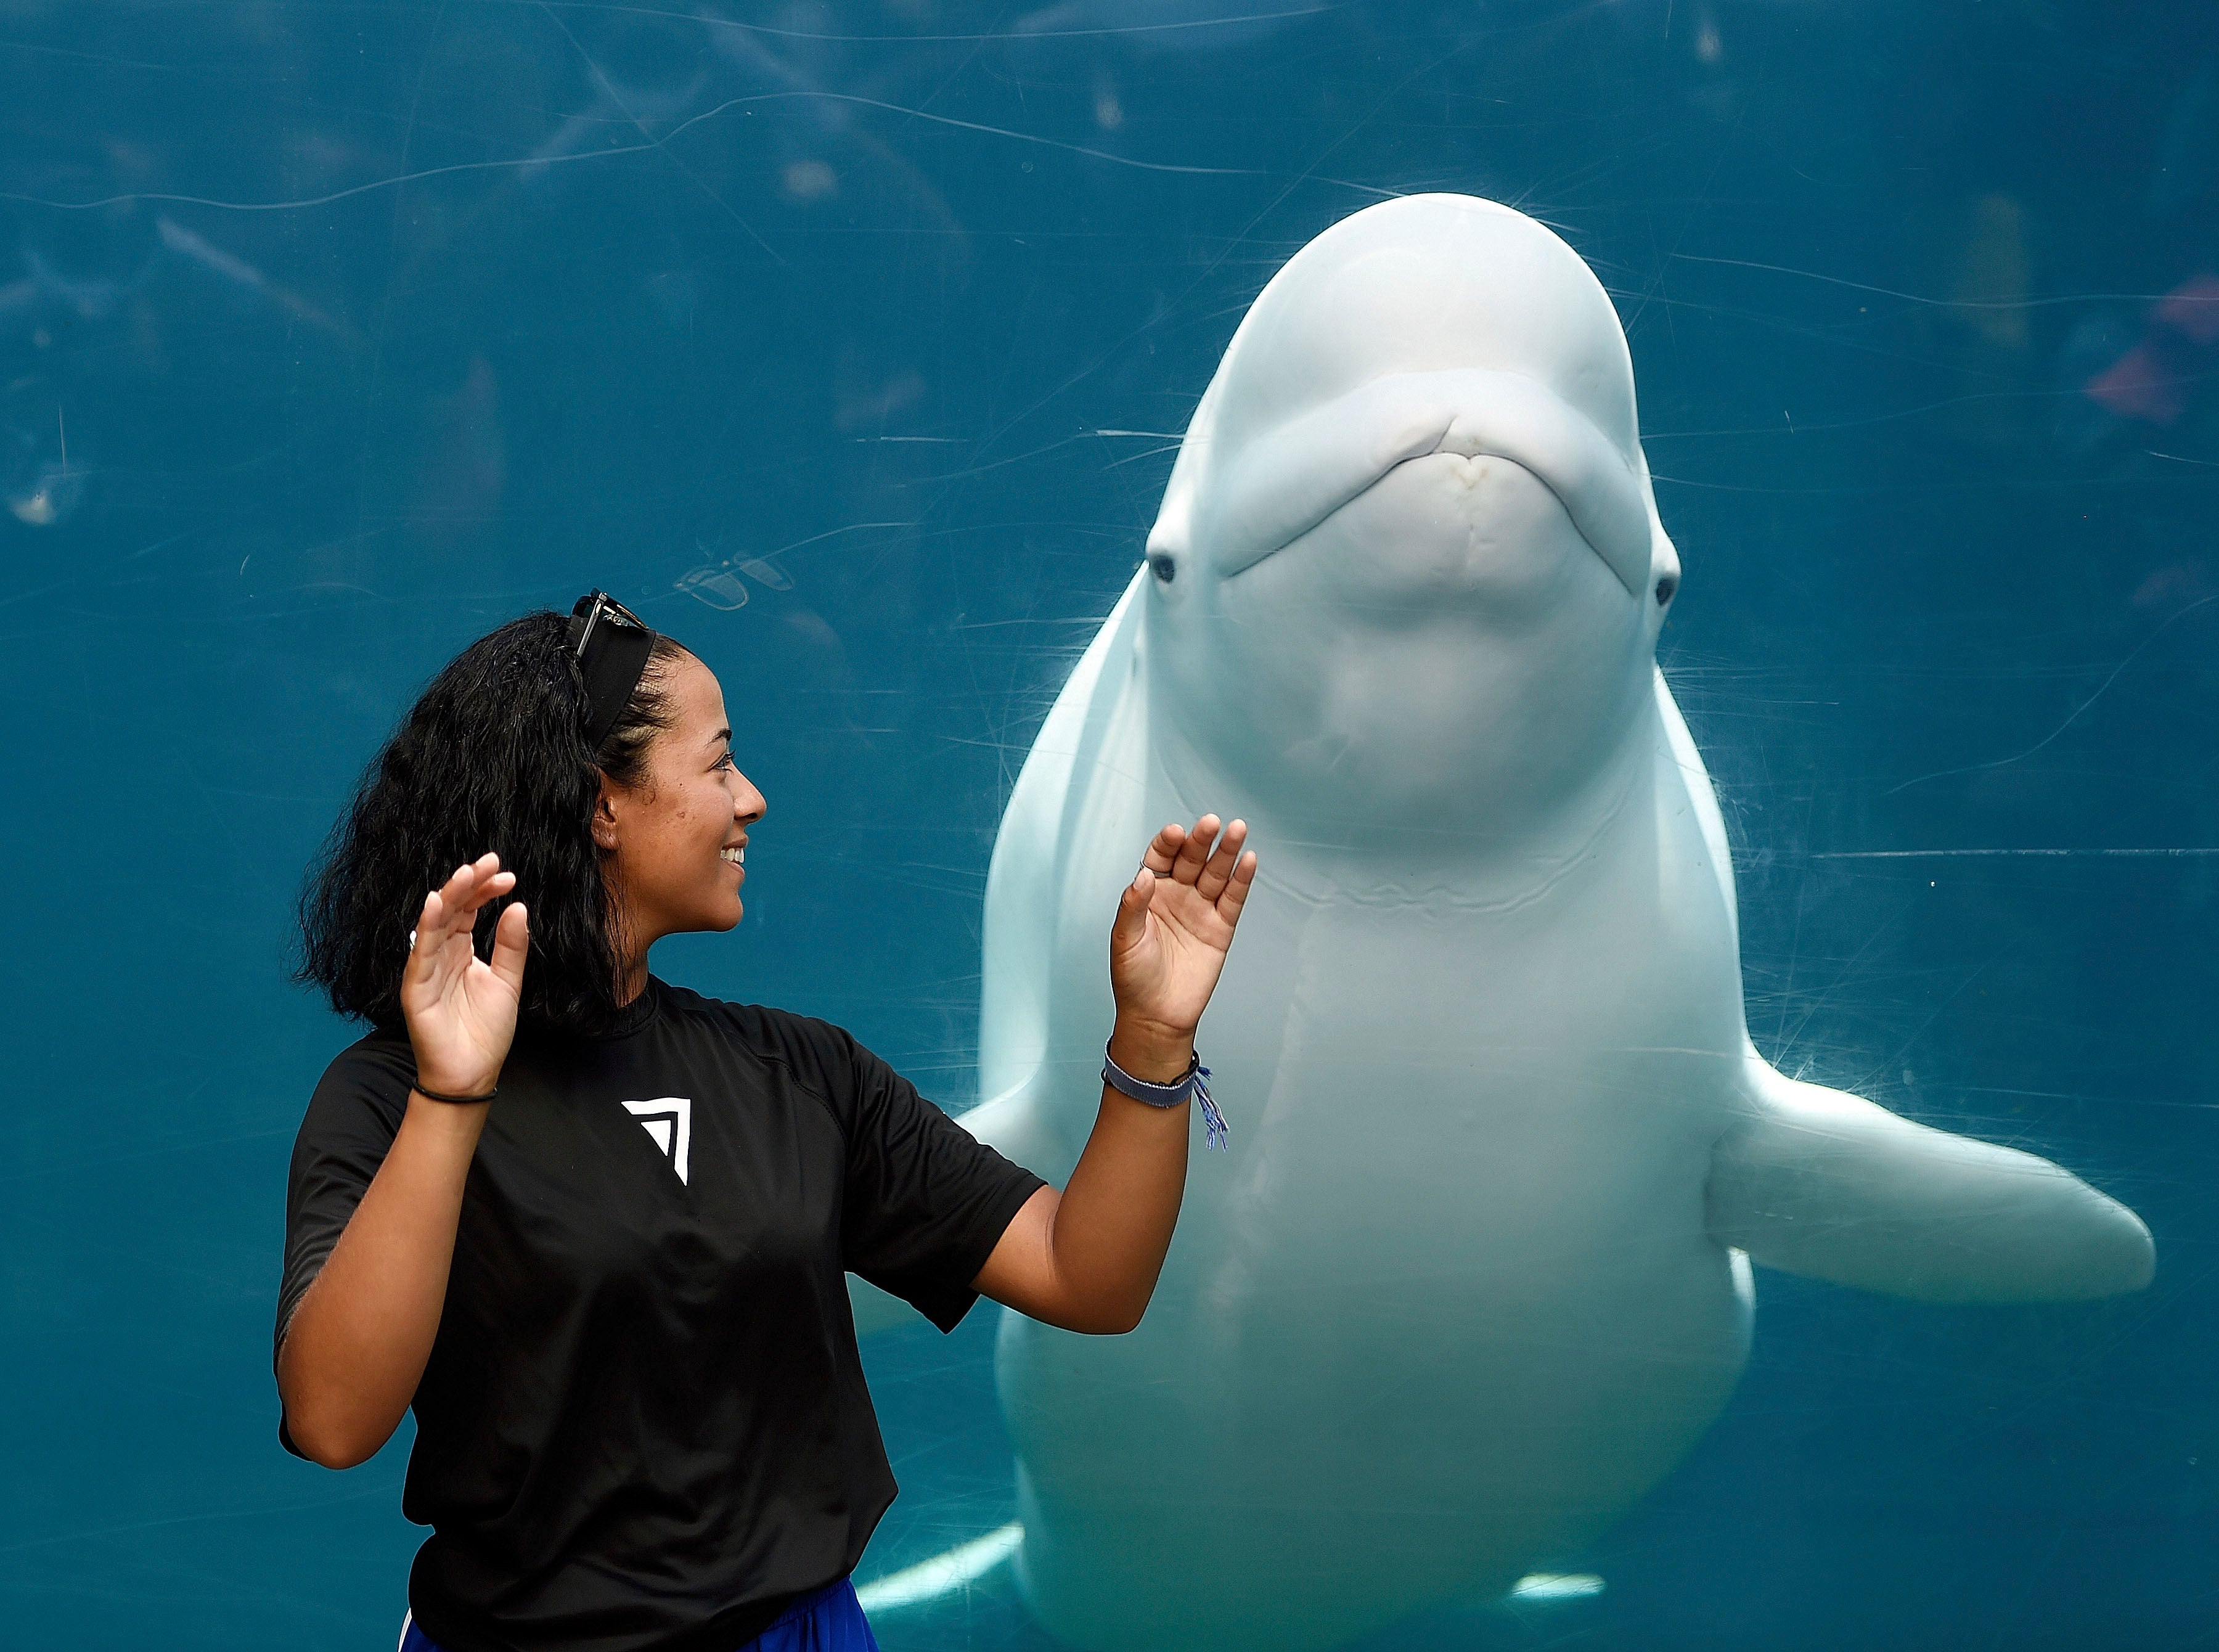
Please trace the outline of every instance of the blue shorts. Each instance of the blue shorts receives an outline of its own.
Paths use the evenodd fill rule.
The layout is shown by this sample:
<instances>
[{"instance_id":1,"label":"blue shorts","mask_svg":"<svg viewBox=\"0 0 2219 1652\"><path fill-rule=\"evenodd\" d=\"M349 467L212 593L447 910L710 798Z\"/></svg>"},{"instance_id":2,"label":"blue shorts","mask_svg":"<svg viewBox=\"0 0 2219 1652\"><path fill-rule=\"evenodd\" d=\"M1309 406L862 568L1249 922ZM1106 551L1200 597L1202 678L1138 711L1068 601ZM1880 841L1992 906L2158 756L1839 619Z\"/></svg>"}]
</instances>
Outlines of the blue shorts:
<instances>
[{"instance_id":1,"label":"blue shorts","mask_svg":"<svg viewBox=\"0 0 2219 1652\"><path fill-rule=\"evenodd\" d=\"M849 1580L846 1578L797 1599L766 1630L733 1652L880 1652ZM440 1652L440 1649L413 1623L413 1615L405 1621L398 1652Z\"/></svg>"}]
</instances>

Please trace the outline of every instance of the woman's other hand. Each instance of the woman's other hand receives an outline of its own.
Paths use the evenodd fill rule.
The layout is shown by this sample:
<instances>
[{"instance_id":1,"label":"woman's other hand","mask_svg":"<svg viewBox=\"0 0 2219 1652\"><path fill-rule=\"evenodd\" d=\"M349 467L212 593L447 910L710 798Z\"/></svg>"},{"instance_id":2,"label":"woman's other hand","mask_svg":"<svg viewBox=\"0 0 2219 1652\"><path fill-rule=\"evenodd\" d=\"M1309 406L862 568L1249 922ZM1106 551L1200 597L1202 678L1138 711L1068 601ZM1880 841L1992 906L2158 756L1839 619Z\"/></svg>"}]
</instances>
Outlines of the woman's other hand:
<instances>
[{"instance_id":1,"label":"woman's other hand","mask_svg":"<svg viewBox=\"0 0 2219 1652\"><path fill-rule=\"evenodd\" d=\"M514 889L515 874L500 869L498 855L488 853L474 863L459 866L442 887L426 896L404 971L401 1001L422 1084L447 1095L479 1096L493 1090L514 1036L528 942L528 918L522 903L511 904L498 921L489 963L476 957L472 935L481 908Z\"/></svg>"},{"instance_id":2,"label":"woman's other hand","mask_svg":"<svg viewBox=\"0 0 2219 1652\"><path fill-rule=\"evenodd\" d=\"M1243 905L1252 884L1258 857L1243 850L1248 831L1245 821L1235 820L1221 834L1218 817L1205 814L1190 830L1174 823L1165 826L1149 845L1135 878L1122 895L1110 938L1110 972L1120 1028L1142 1028L1175 1040L1190 1040L1218 980Z\"/></svg>"},{"instance_id":3,"label":"woman's other hand","mask_svg":"<svg viewBox=\"0 0 2219 1652\"><path fill-rule=\"evenodd\" d=\"M1120 1334L1138 1326L1161 1272L1183 1196L1190 1132L1189 1108L1141 1105L1105 1083L1096 1125L1065 1189L1040 1189L1012 1220L973 1282L980 1292L1044 1322L1081 1332ZM1244 853L1246 824L1236 819L1221 836L1218 817L1205 815L1190 829L1170 823L1149 844L1141 867L1123 892L1110 938L1110 964L1117 1018L1110 1040L1110 1056L1125 1072L1147 1082L1176 1084L1193 1061L1193 1034L1216 984L1256 868L1256 855Z\"/></svg>"}]
</instances>

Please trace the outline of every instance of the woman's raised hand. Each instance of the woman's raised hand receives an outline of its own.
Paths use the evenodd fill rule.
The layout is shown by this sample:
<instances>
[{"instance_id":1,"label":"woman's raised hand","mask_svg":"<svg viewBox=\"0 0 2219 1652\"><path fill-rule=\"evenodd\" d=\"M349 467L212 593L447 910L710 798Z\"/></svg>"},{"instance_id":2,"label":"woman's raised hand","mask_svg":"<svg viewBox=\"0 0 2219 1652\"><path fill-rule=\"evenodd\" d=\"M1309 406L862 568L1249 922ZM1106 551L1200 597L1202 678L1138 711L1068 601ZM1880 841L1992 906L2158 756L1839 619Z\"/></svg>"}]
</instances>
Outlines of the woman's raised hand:
<instances>
[{"instance_id":1,"label":"woman's raised hand","mask_svg":"<svg viewBox=\"0 0 2219 1652\"><path fill-rule=\"evenodd\" d=\"M1175 823L1165 826L1148 846L1140 871L1123 892L1110 942L1111 981L1121 1021L1129 1018L1176 1037L1190 1038L1214 990L1256 870L1257 856L1242 851L1248 833L1246 823L1236 819L1221 834L1218 817L1205 814L1190 830Z\"/></svg>"},{"instance_id":2,"label":"woman's raised hand","mask_svg":"<svg viewBox=\"0 0 2219 1652\"><path fill-rule=\"evenodd\" d=\"M459 866L441 888L428 894L416 927L399 995L422 1084L447 1095L479 1096L494 1089L514 1034L527 949L528 917L521 903L510 904L498 921L489 963L477 959L471 941L479 910L515 887L515 874L500 869L498 855L488 853L474 863Z\"/></svg>"}]
</instances>

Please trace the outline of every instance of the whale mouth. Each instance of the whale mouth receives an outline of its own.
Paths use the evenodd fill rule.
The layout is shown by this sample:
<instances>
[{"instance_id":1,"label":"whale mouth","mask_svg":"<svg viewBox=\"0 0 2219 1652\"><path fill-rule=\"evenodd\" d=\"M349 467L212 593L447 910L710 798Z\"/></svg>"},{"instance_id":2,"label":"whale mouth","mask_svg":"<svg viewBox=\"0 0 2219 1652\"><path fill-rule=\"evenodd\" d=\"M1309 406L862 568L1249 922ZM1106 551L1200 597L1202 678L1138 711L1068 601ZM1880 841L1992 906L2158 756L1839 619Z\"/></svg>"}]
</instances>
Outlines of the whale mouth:
<instances>
[{"instance_id":1,"label":"whale mouth","mask_svg":"<svg viewBox=\"0 0 2219 1652\"><path fill-rule=\"evenodd\" d=\"M1585 541L1637 600L1648 597L1658 534L1638 453L1630 458L1589 419L1544 384L1521 376L1482 370L1454 370L1383 377L1289 420L1252 442L1203 489L1209 501L1193 524L1220 579L1230 579L1296 543L1408 461L1435 456L1499 458L1529 472L1552 493Z\"/></svg>"},{"instance_id":2,"label":"whale mouth","mask_svg":"<svg viewBox=\"0 0 2219 1652\"><path fill-rule=\"evenodd\" d=\"M1429 460L1466 458L1463 455L1435 454L1400 462L1371 485L1290 540L1262 552L1219 576L1228 585L1242 580L1259 568L1330 530L1333 524L1352 512L1360 511L1405 472L1428 466ZM1571 511L1545 476L1505 455L1482 454L1469 456L1468 463L1476 469L1491 459L1553 503L1567 519L1571 519ZM1572 521L1573 531L1586 551L1611 571L1613 578L1624 582L1608 556ZM1485 516L1475 510L1463 524L1467 531L1486 530Z\"/></svg>"}]
</instances>

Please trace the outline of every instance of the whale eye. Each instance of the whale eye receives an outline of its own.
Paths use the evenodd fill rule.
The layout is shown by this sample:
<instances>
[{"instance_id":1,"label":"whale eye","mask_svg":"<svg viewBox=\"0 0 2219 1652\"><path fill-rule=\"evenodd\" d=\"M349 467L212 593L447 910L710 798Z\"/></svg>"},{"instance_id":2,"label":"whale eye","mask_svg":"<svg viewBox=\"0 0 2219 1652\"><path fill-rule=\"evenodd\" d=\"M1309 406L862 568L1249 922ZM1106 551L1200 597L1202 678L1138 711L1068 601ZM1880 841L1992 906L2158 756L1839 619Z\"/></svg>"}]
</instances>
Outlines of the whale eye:
<instances>
[{"instance_id":1,"label":"whale eye","mask_svg":"<svg viewBox=\"0 0 2219 1652\"><path fill-rule=\"evenodd\" d=\"M1669 574L1659 578L1655 589L1656 600L1660 606L1669 604L1676 592L1677 581L1674 576Z\"/></svg>"},{"instance_id":2,"label":"whale eye","mask_svg":"<svg viewBox=\"0 0 2219 1652\"><path fill-rule=\"evenodd\" d=\"M1176 560L1169 554L1159 554L1147 558L1155 578L1161 583L1168 585L1174 580L1176 573Z\"/></svg>"}]
</instances>

